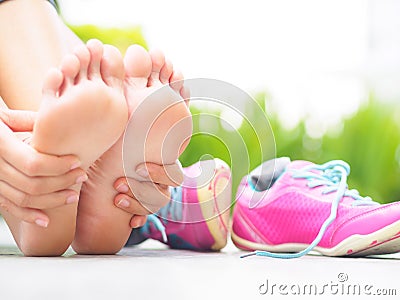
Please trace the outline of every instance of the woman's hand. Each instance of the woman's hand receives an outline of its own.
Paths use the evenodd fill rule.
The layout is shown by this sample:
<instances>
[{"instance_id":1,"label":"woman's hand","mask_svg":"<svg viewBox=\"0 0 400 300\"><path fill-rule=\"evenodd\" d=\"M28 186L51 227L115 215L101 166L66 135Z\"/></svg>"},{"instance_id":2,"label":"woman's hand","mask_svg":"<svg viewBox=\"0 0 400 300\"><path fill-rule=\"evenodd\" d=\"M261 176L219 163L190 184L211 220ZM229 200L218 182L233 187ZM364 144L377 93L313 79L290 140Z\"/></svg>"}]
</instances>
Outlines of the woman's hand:
<instances>
[{"instance_id":1,"label":"woman's hand","mask_svg":"<svg viewBox=\"0 0 400 300\"><path fill-rule=\"evenodd\" d=\"M1 107L0 112L0 205L1 209L25 221L46 227L49 221L48 216L39 210L53 208L78 201L79 196L75 191L67 189L76 183L87 179L85 171L79 168L80 163L77 157L70 155L60 157L39 153L21 139L16 132L27 131L32 131L36 116L36 112L11 110Z\"/></svg>"},{"instance_id":2,"label":"woman's hand","mask_svg":"<svg viewBox=\"0 0 400 300\"><path fill-rule=\"evenodd\" d=\"M163 166L151 163L142 164L138 166L137 173L150 181L138 181L131 178L119 178L114 184L114 188L120 193L114 198L114 203L116 206L133 215L130 222L130 227L135 228L140 227L144 225L147 219L146 215L151 214L156 212L170 201L170 195L169 186L177 186L181 184L183 180L183 174L182 167L178 161L176 164ZM157 206L154 206L154 203L161 203Z\"/></svg>"}]
</instances>

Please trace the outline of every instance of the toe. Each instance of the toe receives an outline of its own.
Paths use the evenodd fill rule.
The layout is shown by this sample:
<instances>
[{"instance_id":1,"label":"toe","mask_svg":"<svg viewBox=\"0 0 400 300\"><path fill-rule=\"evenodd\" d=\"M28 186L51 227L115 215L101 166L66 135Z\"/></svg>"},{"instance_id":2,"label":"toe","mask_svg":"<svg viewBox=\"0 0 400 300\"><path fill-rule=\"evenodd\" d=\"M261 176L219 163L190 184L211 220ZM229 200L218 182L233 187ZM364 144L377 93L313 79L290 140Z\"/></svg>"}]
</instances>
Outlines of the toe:
<instances>
[{"instance_id":1,"label":"toe","mask_svg":"<svg viewBox=\"0 0 400 300\"><path fill-rule=\"evenodd\" d=\"M103 79L106 84L112 87L118 88L122 88L122 82L124 74L124 68L122 56L120 52L116 47L109 45L104 45L104 51L100 66L101 74Z\"/></svg>"},{"instance_id":2,"label":"toe","mask_svg":"<svg viewBox=\"0 0 400 300\"><path fill-rule=\"evenodd\" d=\"M88 70L88 78L90 79L101 78L100 69L100 65L103 54L103 52L104 48L102 43L98 40L94 39L87 41L87 47L90 53L90 60Z\"/></svg>"},{"instance_id":3,"label":"toe","mask_svg":"<svg viewBox=\"0 0 400 300\"><path fill-rule=\"evenodd\" d=\"M160 76L161 69L164 67L165 63L165 57L163 53L159 50L153 50L149 52L151 59L152 63L152 67L151 74L149 80L148 86L161 85Z\"/></svg>"},{"instance_id":4,"label":"toe","mask_svg":"<svg viewBox=\"0 0 400 300\"><path fill-rule=\"evenodd\" d=\"M183 78L184 78L182 72L180 71L174 70L173 73L170 78L170 85L172 89L178 93L180 93L180 92L183 87L184 83Z\"/></svg>"},{"instance_id":5,"label":"toe","mask_svg":"<svg viewBox=\"0 0 400 300\"><path fill-rule=\"evenodd\" d=\"M64 78L63 74L59 69L53 68L48 71L48 72L45 77L42 92L43 90L43 95L51 96L52 97L56 97L59 90L63 82Z\"/></svg>"},{"instance_id":6,"label":"toe","mask_svg":"<svg viewBox=\"0 0 400 300\"><path fill-rule=\"evenodd\" d=\"M186 105L189 106L190 96L190 91L187 87L183 86L180 91L180 94L181 96L184 100Z\"/></svg>"},{"instance_id":7,"label":"toe","mask_svg":"<svg viewBox=\"0 0 400 300\"><path fill-rule=\"evenodd\" d=\"M61 63L60 69L63 74L64 78L63 88L65 89L66 88L74 84L75 80L79 73L80 68L80 64L79 60L75 55L69 54L64 57Z\"/></svg>"},{"instance_id":8,"label":"toe","mask_svg":"<svg viewBox=\"0 0 400 300\"><path fill-rule=\"evenodd\" d=\"M146 87L148 83L149 77L151 73L152 67L152 63L151 58L148 52L142 47L138 45L131 45L127 50L124 59L125 73L126 75L125 79L129 85L137 87Z\"/></svg>"},{"instance_id":9,"label":"toe","mask_svg":"<svg viewBox=\"0 0 400 300\"><path fill-rule=\"evenodd\" d=\"M75 81L75 83L79 82L82 80L87 79L88 73L88 69L90 58L90 53L86 46L82 45L80 45L74 49L74 53L75 55L78 59L80 64L80 68L79 73Z\"/></svg>"},{"instance_id":10,"label":"toe","mask_svg":"<svg viewBox=\"0 0 400 300\"><path fill-rule=\"evenodd\" d=\"M171 61L167 59L166 58L165 63L160 72L160 79L162 84L168 84L173 71L173 66Z\"/></svg>"}]
</instances>

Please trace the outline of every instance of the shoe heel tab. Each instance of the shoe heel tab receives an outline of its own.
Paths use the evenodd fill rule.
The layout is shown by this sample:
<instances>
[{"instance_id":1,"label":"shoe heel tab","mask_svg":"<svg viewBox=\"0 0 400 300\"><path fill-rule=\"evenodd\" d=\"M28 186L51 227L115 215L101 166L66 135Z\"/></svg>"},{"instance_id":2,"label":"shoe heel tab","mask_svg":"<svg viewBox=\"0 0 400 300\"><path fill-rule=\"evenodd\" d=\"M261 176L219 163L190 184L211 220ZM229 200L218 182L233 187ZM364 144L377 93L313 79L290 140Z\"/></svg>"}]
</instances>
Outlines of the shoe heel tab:
<instances>
[{"instance_id":1,"label":"shoe heel tab","mask_svg":"<svg viewBox=\"0 0 400 300\"><path fill-rule=\"evenodd\" d=\"M267 161L263 163L251 172L247 178L249 186L255 191L264 191L270 188L276 181L285 171L287 167L291 162L290 157L282 157L280 158L272 159Z\"/></svg>"}]
</instances>

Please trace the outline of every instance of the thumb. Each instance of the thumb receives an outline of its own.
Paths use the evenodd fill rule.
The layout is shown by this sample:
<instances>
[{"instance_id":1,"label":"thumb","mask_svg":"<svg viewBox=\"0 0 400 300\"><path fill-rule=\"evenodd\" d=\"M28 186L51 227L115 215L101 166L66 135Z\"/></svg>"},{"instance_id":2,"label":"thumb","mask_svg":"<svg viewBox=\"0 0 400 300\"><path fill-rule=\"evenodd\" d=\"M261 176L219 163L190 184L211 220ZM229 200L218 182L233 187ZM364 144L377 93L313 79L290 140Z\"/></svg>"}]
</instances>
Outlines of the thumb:
<instances>
[{"instance_id":1,"label":"thumb","mask_svg":"<svg viewBox=\"0 0 400 300\"><path fill-rule=\"evenodd\" d=\"M7 108L0 108L0 120L9 127L9 128L15 132L22 131L32 131L36 118L37 113L32 111L16 110L11 110Z\"/></svg>"},{"instance_id":2,"label":"thumb","mask_svg":"<svg viewBox=\"0 0 400 300\"><path fill-rule=\"evenodd\" d=\"M144 163L139 165L136 170L137 173L144 178L149 178L152 182L169 186L179 186L183 182L184 176L182 166L178 159L174 164L164 165L160 165L153 163Z\"/></svg>"}]
</instances>

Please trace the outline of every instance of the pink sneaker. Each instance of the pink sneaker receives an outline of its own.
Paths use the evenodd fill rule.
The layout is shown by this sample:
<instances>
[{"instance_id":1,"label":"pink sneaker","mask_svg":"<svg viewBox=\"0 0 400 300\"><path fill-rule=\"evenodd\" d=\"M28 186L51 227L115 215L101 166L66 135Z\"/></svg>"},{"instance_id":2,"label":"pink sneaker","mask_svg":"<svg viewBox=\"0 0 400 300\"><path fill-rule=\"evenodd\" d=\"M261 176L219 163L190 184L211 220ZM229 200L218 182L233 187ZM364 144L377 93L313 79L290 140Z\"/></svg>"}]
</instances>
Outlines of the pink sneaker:
<instances>
[{"instance_id":1,"label":"pink sneaker","mask_svg":"<svg viewBox=\"0 0 400 300\"><path fill-rule=\"evenodd\" d=\"M292 258L299 257L308 253L312 250L328 256L363 256L377 254L395 253L400 251L400 202L383 205L374 202L368 197L361 197L356 190L348 190L346 182L350 169L349 165L342 161L332 161L319 166L305 161L297 161L291 162L287 157L266 162L242 180L238 190L237 201L233 214L232 239L236 246L245 250L261 250L243 256L256 255L283 258Z\"/></svg>"},{"instance_id":2,"label":"pink sneaker","mask_svg":"<svg viewBox=\"0 0 400 300\"><path fill-rule=\"evenodd\" d=\"M181 187L171 189L171 200L169 204L158 211L157 213L150 216L146 225L141 228L140 232L144 239L149 238L158 240L166 244L175 249L187 249L201 251L216 251L221 249L226 245L227 240L229 213L229 209L231 205L231 174L228 165L218 159L201 161L189 167L184 169L185 179Z\"/></svg>"}]
</instances>

